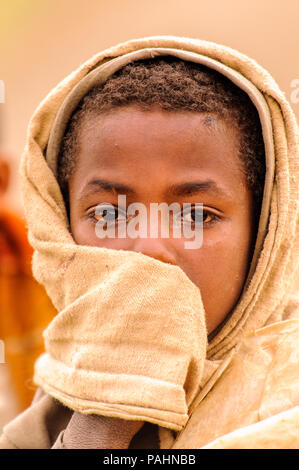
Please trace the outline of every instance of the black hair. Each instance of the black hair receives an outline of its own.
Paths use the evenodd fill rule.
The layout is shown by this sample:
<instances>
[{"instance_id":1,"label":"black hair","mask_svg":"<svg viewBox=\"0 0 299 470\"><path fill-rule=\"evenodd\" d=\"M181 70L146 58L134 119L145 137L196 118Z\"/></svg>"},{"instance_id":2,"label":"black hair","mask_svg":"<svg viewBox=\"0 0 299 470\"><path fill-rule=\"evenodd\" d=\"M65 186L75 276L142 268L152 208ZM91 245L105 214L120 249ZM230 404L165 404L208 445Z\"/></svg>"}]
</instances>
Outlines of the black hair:
<instances>
[{"instance_id":1,"label":"black hair","mask_svg":"<svg viewBox=\"0 0 299 470\"><path fill-rule=\"evenodd\" d=\"M131 105L139 105L142 109L149 110L157 106L168 112L182 110L191 112L208 113L212 116L217 116L234 126L238 132L240 144L239 153L248 188L253 193L257 212L259 212L263 192L265 172L265 153L261 126L257 110L246 93L221 74L203 65L185 61L171 56L138 61L126 65L114 74L103 84L92 89L85 95L72 115L67 127L63 140L58 160L58 181L68 208L68 181L75 168L80 135L80 131L85 120L114 109Z\"/></svg>"}]
</instances>

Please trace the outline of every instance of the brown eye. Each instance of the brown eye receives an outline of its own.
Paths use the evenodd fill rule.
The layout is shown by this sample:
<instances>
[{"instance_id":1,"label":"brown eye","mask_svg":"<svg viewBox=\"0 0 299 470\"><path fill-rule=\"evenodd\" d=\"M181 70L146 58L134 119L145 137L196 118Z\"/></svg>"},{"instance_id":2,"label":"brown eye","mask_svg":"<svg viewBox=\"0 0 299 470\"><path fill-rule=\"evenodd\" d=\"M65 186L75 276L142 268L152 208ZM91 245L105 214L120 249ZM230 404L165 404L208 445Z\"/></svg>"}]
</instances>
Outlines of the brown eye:
<instances>
[{"instance_id":1,"label":"brown eye","mask_svg":"<svg viewBox=\"0 0 299 470\"><path fill-rule=\"evenodd\" d=\"M88 218L92 219L93 222L98 223L109 224L114 223L118 223L126 220L126 216L125 212L110 204L108 205L99 205L93 210L88 214Z\"/></svg>"},{"instance_id":2,"label":"brown eye","mask_svg":"<svg viewBox=\"0 0 299 470\"><path fill-rule=\"evenodd\" d=\"M213 214L207 211L203 211L203 222L205 223L209 223L215 220L215 214Z\"/></svg>"},{"instance_id":3,"label":"brown eye","mask_svg":"<svg viewBox=\"0 0 299 470\"><path fill-rule=\"evenodd\" d=\"M103 209L100 213L94 212L94 218L98 221L106 221L104 222L111 221L115 221L117 218L118 214L118 210L109 208L110 209Z\"/></svg>"},{"instance_id":4,"label":"brown eye","mask_svg":"<svg viewBox=\"0 0 299 470\"><path fill-rule=\"evenodd\" d=\"M201 223L201 221L204 226L208 226L216 222L219 218L217 215L211 212L201 208L192 207L192 208L184 211L183 218L183 222L190 224Z\"/></svg>"},{"instance_id":5,"label":"brown eye","mask_svg":"<svg viewBox=\"0 0 299 470\"><path fill-rule=\"evenodd\" d=\"M183 215L182 213L183 219L183 223L185 223L192 224L197 222L200 223L202 222L204 218L203 216L204 212L201 205L201 207L196 207L194 206L183 210Z\"/></svg>"}]
</instances>

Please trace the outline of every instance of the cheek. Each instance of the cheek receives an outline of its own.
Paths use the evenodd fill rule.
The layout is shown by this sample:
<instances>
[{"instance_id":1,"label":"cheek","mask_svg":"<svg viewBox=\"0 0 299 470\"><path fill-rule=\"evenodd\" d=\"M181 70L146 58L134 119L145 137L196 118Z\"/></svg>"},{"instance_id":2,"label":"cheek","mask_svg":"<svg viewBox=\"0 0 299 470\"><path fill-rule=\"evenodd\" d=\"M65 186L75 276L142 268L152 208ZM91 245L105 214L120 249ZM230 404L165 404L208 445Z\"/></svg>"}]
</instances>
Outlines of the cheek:
<instances>
[{"instance_id":1,"label":"cheek","mask_svg":"<svg viewBox=\"0 0 299 470\"><path fill-rule=\"evenodd\" d=\"M181 254L182 256L180 266L186 273L192 282L199 287L206 315L207 327L209 333L221 323L233 308L239 297L243 287L249 265L249 258L251 238L250 227L247 223L230 223L220 229L213 229L204 231L203 244L201 248L197 250L184 250Z\"/></svg>"},{"instance_id":2,"label":"cheek","mask_svg":"<svg viewBox=\"0 0 299 470\"><path fill-rule=\"evenodd\" d=\"M72 235L76 243L80 245L97 245L98 238L96 237L95 226L90 220L77 217L75 212L71 210L70 215L70 226Z\"/></svg>"},{"instance_id":3,"label":"cheek","mask_svg":"<svg viewBox=\"0 0 299 470\"><path fill-rule=\"evenodd\" d=\"M96 224L94 224L89 220L77 220L71 217L71 227L72 235L76 243L80 245L97 246L106 248L123 250L130 249L130 243L128 239L114 238L106 238L102 239L97 236L96 231Z\"/></svg>"}]
</instances>

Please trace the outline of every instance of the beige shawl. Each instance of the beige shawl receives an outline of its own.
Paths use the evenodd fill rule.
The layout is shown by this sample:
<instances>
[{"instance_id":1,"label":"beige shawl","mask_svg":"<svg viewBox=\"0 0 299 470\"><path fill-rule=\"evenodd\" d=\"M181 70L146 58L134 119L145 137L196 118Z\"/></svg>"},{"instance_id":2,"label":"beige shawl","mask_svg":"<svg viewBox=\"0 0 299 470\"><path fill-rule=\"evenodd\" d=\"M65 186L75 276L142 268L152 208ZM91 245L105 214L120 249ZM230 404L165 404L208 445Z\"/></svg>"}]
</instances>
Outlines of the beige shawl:
<instances>
[{"instance_id":1,"label":"beige shawl","mask_svg":"<svg viewBox=\"0 0 299 470\"><path fill-rule=\"evenodd\" d=\"M298 302L290 296L294 273L298 264L299 235L298 230L298 198L299 176L298 128L291 108L272 77L254 61L231 49L204 41L166 36L130 41L95 55L54 89L41 104L31 119L21 167L21 178L25 212L28 223L30 241L35 250L33 262L34 275L45 287L59 313L44 333L46 352L35 364L35 382L49 394L74 410L128 419L142 419L159 425L161 447L199 447L240 427L250 425L299 404L296 373L292 370L285 371L286 377L294 379L284 396L280 386L280 394L274 403L269 392L269 400L262 404L261 396L266 397L266 377L279 343L287 359L292 352L294 341L284 343L285 335L298 338ZM101 82L129 61L167 54L204 64L221 72L247 92L259 112L265 143L267 173L258 235L249 275L241 297L232 315L208 345L200 291L179 267L165 264L139 253L76 245L70 233L64 203L56 178L57 153L69 116L81 98L91 87ZM241 411L234 408L231 396L237 396ZM248 383L251 379L245 401L244 390ZM177 431L176 442L170 430ZM260 352L268 348L268 356ZM272 382L281 383L281 376Z\"/></svg>"}]
</instances>

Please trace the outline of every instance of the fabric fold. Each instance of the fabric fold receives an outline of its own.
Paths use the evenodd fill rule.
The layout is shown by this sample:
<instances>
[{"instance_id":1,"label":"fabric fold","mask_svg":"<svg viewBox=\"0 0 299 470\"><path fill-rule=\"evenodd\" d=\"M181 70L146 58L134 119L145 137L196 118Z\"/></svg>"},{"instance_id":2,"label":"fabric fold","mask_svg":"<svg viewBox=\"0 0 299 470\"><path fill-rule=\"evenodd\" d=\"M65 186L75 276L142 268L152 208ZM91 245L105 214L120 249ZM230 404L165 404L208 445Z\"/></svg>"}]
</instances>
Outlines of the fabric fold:
<instances>
[{"instance_id":1,"label":"fabric fold","mask_svg":"<svg viewBox=\"0 0 299 470\"><path fill-rule=\"evenodd\" d=\"M34 380L43 389L69 407L83 413L96 413L130 419L139 418L177 430L186 424L188 417L188 407L198 390L205 360L207 339L203 307L199 290L179 267L166 264L138 253L74 246L75 255L67 268L62 266L61 287L65 295L62 305L59 294L57 304L62 309L44 332L46 353L36 363ZM88 264L83 265L81 255L86 259L86 253L89 257ZM59 268L53 275L53 283L59 276ZM59 249L55 256L60 260ZM169 298L169 292L175 294Z\"/></svg>"}]
</instances>

